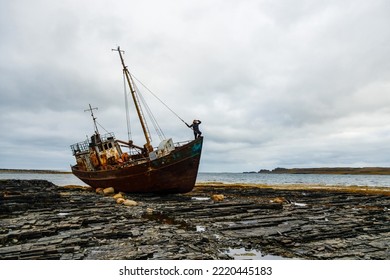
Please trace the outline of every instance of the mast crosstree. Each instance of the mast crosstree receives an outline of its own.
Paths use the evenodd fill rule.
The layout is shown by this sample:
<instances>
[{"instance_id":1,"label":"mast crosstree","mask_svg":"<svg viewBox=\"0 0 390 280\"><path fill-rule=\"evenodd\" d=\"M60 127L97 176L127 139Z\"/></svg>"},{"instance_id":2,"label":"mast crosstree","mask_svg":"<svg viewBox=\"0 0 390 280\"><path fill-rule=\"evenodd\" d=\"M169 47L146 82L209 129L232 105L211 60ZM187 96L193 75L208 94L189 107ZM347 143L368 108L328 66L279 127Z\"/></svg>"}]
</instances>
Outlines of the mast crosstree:
<instances>
[{"instance_id":1,"label":"mast crosstree","mask_svg":"<svg viewBox=\"0 0 390 280\"><path fill-rule=\"evenodd\" d=\"M98 119L94 116L93 111L94 110L98 110L98 108L96 107L92 108L91 104L89 104L89 109L85 109L84 112L90 111L91 112L91 116L93 120L94 124L95 132L95 134L99 134L99 132L97 126L96 119Z\"/></svg>"}]
</instances>

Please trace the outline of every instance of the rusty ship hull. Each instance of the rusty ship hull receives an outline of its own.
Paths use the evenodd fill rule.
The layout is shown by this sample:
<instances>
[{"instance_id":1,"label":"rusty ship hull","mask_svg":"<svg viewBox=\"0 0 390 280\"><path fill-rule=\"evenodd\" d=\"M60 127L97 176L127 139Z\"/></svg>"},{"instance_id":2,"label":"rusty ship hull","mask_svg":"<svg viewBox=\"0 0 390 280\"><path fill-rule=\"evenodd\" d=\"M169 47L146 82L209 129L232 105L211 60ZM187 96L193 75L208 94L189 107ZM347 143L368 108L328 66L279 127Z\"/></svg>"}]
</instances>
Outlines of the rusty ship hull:
<instances>
[{"instance_id":1,"label":"rusty ship hull","mask_svg":"<svg viewBox=\"0 0 390 280\"><path fill-rule=\"evenodd\" d=\"M78 165L72 166L72 171L75 176L93 188L102 188L113 187L116 191L120 191L128 193L183 193L190 192L193 188L195 184L201 155L203 140L202 136L182 146L177 147L168 155L153 160L149 160L136 164L126 166L113 167L107 170L91 171L81 170Z\"/></svg>"}]
</instances>

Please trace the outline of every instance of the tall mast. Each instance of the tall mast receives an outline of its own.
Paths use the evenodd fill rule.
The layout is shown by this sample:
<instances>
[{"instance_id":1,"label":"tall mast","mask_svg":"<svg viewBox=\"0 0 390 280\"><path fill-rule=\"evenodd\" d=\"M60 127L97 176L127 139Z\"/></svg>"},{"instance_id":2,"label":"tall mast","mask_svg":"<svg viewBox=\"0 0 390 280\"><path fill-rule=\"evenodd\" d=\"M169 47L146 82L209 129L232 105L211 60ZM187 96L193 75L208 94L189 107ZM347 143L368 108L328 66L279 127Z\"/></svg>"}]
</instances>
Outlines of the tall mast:
<instances>
[{"instance_id":1,"label":"tall mast","mask_svg":"<svg viewBox=\"0 0 390 280\"><path fill-rule=\"evenodd\" d=\"M146 124L146 121L144 117L138 100L136 94L135 90L133 85L134 83L130 74L124 62L124 60L122 56L122 51L119 46L118 46L117 50L113 49L114 51L118 51L121 61L123 67L123 71L126 77L127 82L129 86L130 90L135 106L138 115L142 128L146 141L145 147L149 153L150 152L154 150L151 144L151 138L148 131Z\"/></svg>"}]
</instances>

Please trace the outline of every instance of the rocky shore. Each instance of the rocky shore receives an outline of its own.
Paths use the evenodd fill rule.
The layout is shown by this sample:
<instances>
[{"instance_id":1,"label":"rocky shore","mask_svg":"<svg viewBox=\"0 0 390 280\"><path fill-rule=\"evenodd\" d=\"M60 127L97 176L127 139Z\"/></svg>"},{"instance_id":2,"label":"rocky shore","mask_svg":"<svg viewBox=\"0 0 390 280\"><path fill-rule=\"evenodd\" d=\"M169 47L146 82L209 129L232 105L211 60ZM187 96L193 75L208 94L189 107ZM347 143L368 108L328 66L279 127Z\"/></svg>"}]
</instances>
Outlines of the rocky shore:
<instances>
[{"instance_id":1,"label":"rocky shore","mask_svg":"<svg viewBox=\"0 0 390 280\"><path fill-rule=\"evenodd\" d=\"M312 186L278 186L206 184L198 185L191 193L165 196L124 194L125 198L137 202L131 206L119 205L111 194L98 194L88 187L74 186L57 186L49 182L40 180L0 180L0 260L13 259L130 259L138 260L151 259L161 260L188 259L217 259L260 258L256 253L260 252L264 255L273 255L283 258L310 259L390 259L390 188L347 188Z\"/></svg>"}]
</instances>

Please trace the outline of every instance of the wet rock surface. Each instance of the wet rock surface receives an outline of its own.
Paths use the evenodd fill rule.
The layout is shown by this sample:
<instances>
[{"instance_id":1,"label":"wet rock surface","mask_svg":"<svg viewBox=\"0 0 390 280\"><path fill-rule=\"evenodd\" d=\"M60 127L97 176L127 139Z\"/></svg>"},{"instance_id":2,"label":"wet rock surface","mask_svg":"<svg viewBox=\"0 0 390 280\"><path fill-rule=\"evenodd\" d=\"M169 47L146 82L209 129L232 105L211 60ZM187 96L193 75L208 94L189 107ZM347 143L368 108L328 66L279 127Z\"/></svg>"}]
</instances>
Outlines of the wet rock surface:
<instances>
[{"instance_id":1,"label":"wet rock surface","mask_svg":"<svg viewBox=\"0 0 390 280\"><path fill-rule=\"evenodd\" d=\"M209 185L198 186L191 193L165 196L124 194L125 198L138 202L134 207L118 204L112 196L99 194L87 187L57 186L49 182L40 180L0 180L0 259L166 259L230 259L239 257L227 253L232 249L247 249L247 258L259 258L251 256L251 252L258 250L263 253L287 258L308 259L390 259L390 193L367 194L363 192L324 191L316 189L293 190L267 188ZM211 198L220 195L218 200Z\"/></svg>"}]
</instances>

